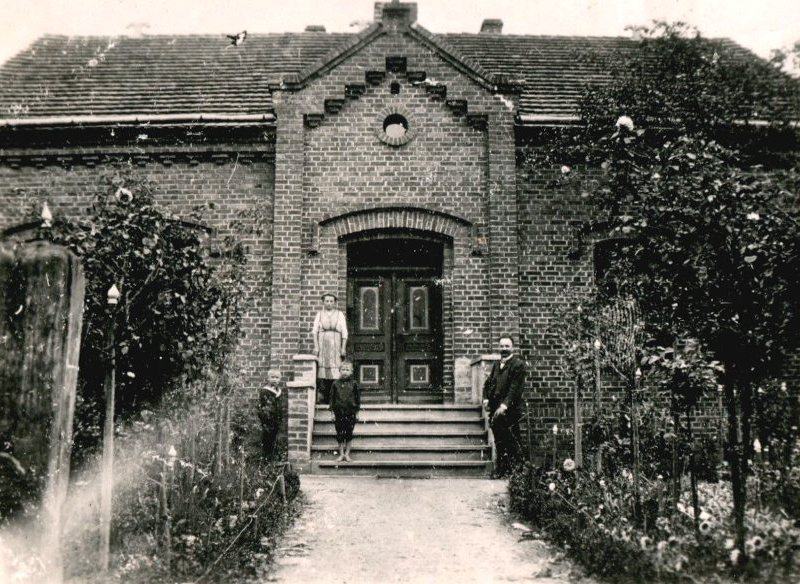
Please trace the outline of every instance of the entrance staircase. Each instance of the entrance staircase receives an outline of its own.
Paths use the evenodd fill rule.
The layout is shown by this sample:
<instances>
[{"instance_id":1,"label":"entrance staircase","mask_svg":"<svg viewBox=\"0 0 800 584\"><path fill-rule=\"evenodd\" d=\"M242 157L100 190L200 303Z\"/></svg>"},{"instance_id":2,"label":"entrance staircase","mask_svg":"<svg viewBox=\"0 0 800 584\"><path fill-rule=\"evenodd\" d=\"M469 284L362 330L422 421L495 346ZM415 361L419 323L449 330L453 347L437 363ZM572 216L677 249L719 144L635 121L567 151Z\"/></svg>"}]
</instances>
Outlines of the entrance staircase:
<instances>
[{"instance_id":1,"label":"entrance staircase","mask_svg":"<svg viewBox=\"0 0 800 584\"><path fill-rule=\"evenodd\" d=\"M483 409L479 406L467 405L406 405L369 404L363 405L355 428L351 451L352 462L336 462L338 451L332 413L324 406L316 405L311 448L311 472L316 474L365 475L384 477L423 477L446 476L481 477L491 474L491 451L488 441Z\"/></svg>"}]
</instances>

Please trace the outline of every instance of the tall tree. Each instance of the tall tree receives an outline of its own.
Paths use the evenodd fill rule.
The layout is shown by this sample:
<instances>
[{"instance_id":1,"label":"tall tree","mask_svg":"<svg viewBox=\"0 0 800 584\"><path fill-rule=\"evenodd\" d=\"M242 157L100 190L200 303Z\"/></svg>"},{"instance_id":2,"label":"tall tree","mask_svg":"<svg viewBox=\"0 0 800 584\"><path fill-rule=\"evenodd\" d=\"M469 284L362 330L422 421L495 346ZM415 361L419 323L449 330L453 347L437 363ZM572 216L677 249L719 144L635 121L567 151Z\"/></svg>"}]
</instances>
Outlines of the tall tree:
<instances>
[{"instance_id":1,"label":"tall tree","mask_svg":"<svg viewBox=\"0 0 800 584\"><path fill-rule=\"evenodd\" d=\"M583 181L575 170L565 173L566 180L578 182L611 235L630 239L611 267L620 292L636 297L653 333L697 339L724 368L721 374L728 419L727 459L730 466L738 546L744 558L746 481L751 444L754 384L778 372L786 357L800 343L800 216L796 199L800 182L793 150L798 144L793 124L800 116L800 87L795 79L780 73L776 63L763 62L729 42L708 40L683 25L656 24L639 30L642 40L624 54L599 64L611 73L606 82L586 88L581 111L585 125L560 135L553 162L602 168L602 181Z\"/></svg>"}]
</instances>

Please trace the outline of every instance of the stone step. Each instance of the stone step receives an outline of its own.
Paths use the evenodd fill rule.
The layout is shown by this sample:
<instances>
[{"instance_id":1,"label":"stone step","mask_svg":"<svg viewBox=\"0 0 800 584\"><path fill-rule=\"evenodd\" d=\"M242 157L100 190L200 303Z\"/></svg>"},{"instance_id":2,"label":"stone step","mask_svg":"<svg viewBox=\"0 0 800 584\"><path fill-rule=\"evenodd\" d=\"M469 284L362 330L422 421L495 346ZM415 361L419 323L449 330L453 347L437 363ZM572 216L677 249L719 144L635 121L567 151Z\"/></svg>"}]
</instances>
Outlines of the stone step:
<instances>
[{"instance_id":1,"label":"stone step","mask_svg":"<svg viewBox=\"0 0 800 584\"><path fill-rule=\"evenodd\" d=\"M388 420L422 422L441 420L475 421L482 419L482 412L474 407L468 409L464 408L450 409L417 407L411 408L387 408L363 407L359 413L359 419L363 421L381 421ZM332 415L331 411L325 406L317 406L315 413L315 421L325 421L330 419Z\"/></svg>"},{"instance_id":2,"label":"stone step","mask_svg":"<svg viewBox=\"0 0 800 584\"><path fill-rule=\"evenodd\" d=\"M402 478L407 477L479 477L488 476L491 472L492 466L490 461L446 461L430 460L360 461L354 459L352 463L321 460L311 460L311 471L315 474L325 474L349 476L375 476L387 478L392 477Z\"/></svg>"},{"instance_id":3,"label":"stone step","mask_svg":"<svg viewBox=\"0 0 800 584\"><path fill-rule=\"evenodd\" d=\"M476 419L471 421L453 420L436 420L416 422L404 421L366 421L360 420L355 426L354 433L358 435L365 434L375 435L398 434L404 433L412 435L449 434L467 434L471 432L484 432L482 420ZM314 436L336 433L333 420L329 418L328 420L315 421L313 432Z\"/></svg>"},{"instance_id":4,"label":"stone step","mask_svg":"<svg viewBox=\"0 0 800 584\"><path fill-rule=\"evenodd\" d=\"M351 454L354 459L362 461L401 461L405 460L418 461L488 461L491 456L490 448L485 445L455 445L445 446L436 444L432 445L380 445L368 446L360 445L354 440L351 449ZM312 445L312 459L333 461L338 455L338 445Z\"/></svg>"},{"instance_id":5,"label":"stone step","mask_svg":"<svg viewBox=\"0 0 800 584\"><path fill-rule=\"evenodd\" d=\"M487 445L487 437L485 432L476 432L471 433L439 434L411 434L402 432L386 433L363 433L354 435L353 445L358 445L365 448L374 447L435 446L452 446L456 445L469 446ZM329 447L335 447L337 443L334 431L322 434L315 433L313 437L312 446Z\"/></svg>"}]
</instances>

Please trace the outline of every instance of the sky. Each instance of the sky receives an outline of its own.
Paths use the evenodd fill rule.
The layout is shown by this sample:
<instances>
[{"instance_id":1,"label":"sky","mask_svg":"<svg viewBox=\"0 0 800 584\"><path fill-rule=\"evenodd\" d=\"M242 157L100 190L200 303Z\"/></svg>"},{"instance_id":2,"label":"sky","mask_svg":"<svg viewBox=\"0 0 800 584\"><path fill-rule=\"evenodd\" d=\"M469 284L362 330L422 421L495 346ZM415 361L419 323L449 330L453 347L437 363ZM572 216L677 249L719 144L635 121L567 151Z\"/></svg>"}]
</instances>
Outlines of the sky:
<instances>
[{"instance_id":1,"label":"sky","mask_svg":"<svg viewBox=\"0 0 800 584\"><path fill-rule=\"evenodd\" d=\"M374 0L0 0L0 63L5 61L44 34L117 36L131 33L138 27L146 34L233 33L246 29L250 32L284 32L301 31L308 25L324 25L329 32L354 32L372 18ZM628 36L625 26L647 23L654 19L686 22L695 26L706 36L730 38L763 56L768 56L772 49L788 47L800 40L800 0L417 0L419 23L432 32L478 32L484 18L498 18L504 21L503 33L528 34Z\"/></svg>"}]
</instances>

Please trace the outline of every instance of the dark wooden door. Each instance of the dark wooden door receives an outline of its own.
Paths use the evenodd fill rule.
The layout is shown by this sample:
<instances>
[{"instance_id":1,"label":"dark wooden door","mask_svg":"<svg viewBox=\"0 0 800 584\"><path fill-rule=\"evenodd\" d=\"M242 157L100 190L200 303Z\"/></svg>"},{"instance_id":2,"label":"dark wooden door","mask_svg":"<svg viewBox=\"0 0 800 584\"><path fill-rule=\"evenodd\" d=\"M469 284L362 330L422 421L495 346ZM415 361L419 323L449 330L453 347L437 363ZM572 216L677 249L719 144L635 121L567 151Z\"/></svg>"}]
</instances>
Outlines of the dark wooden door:
<instances>
[{"instance_id":1,"label":"dark wooden door","mask_svg":"<svg viewBox=\"0 0 800 584\"><path fill-rule=\"evenodd\" d=\"M355 377L361 387L364 401L376 403L440 403L442 398L442 300L435 279L410 271L391 271L379 275L351 276L348 281L348 324L350 335L348 354L354 363Z\"/></svg>"}]
</instances>

